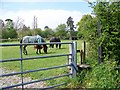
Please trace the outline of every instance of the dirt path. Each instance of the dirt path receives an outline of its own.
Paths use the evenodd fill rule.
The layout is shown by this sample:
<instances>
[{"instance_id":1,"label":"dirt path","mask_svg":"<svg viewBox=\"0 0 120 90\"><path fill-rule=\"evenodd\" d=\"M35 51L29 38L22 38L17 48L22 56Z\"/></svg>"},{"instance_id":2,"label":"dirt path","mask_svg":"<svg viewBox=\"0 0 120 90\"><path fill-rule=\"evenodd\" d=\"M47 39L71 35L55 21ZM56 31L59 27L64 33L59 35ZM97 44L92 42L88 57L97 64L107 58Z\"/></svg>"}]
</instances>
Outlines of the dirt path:
<instances>
[{"instance_id":1,"label":"dirt path","mask_svg":"<svg viewBox=\"0 0 120 90\"><path fill-rule=\"evenodd\" d=\"M21 83L21 77L20 77L16 75L12 75L14 76L0 77L0 87L3 87L12 85L16 84ZM24 85L24 88L43 88L47 85L46 84L45 82L37 82L39 83L27 84L29 85ZM0 68L0 74L14 73L16 71L7 70L3 68ZM24 82L28 82L32 81L31 77L24 77ZM17 87L13 87L16 88L21 88L21 86Z\"/></svg>"}]
</instances>

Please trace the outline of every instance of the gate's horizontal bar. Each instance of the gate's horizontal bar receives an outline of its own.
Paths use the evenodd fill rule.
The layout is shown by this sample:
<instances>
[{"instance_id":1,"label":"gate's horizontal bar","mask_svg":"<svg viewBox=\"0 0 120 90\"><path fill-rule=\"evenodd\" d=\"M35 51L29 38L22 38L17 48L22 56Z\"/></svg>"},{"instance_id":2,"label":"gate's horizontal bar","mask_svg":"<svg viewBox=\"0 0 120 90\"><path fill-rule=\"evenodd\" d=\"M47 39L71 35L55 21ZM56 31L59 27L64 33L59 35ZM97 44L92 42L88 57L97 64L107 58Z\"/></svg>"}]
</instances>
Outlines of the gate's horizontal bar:
<instances>
[{"instance_id":1,"label":"gate's horizontal bar","mask_svg":"<svg viewBox=\"0 0 120 90\"><path fill-rule=\"evenodd\" d=\"M14 44L0 44L0 46L14 46L27 45L36 45L39 44L37 45L50 44L72 44L72 42L54 42L46 43L48 42L44 43L26 43Z\"/></svg>"},{"instance_id":2,"label":"gate's horizontal bar","mask_svg":"<svg viewBox=\"0 0 120 90\"><path fill-rule=\"evenodd\" d=\"M67 84L65 81L64 83L58 84L51 86L46 87L41 89L42 90L46 89L50 89L56 87Z\"/></svg>"},{"instance_id":3,"label":"gate's horizontal bar","mask_svg":"<svg viewBox=\"0 0 120 90\"><path fill-rule=\"evenodd\" d=\"M64 65L58 66L55 66L47 68L42 68L34 70L28 70L23 72L19 72L8 74L6 74L0 75L0 77L9 76L21 74L24 74L34 72L40 71L53 69L66 67L67 66L72 66L68 64Z\"/></svg>"},{"instance_id":4,"label":"gate's horizontal bar","mask_svg":"<svg viewBox=\"0 0 120 90\"><path fill-rule=\"evenodd\" d=\"M29 82L18 84L13 85L4 87L2 87L2 89L6 89L19 86L23 85L32 84L30 83L35 83L43 81L49 80L62 77L72 75L72 73L68 73L70 74L65 74L57 76L49 77L51 78L46 78L39 80L37 80Z\"/></svg>"},{"instance_id":5,"label":"gate's horizontal bar","mask_svg":"<svg viewBox=\"0 0 120 90\"><path fill-rule=\"evenodd\" d=\"M3 46L1 47L6 46L19 46L23 44L0 44L0 46Z\"/></svg>"},{"instance_id":6,"label":"gate's horizontal bar","mask_svg":"<svg viewBox=\"0 0 120 90\"><path fill-rule=\"evenodd\" d=\"M68 56L72 54L58 54L56 55L44 56L33 57L27 58L18 58L5 60L0 60L0 62L3 62L1 63L6 62L16 61L25 60L35 59L44 58L50 58L55 57Z\"/></svg>"}]
</instances>

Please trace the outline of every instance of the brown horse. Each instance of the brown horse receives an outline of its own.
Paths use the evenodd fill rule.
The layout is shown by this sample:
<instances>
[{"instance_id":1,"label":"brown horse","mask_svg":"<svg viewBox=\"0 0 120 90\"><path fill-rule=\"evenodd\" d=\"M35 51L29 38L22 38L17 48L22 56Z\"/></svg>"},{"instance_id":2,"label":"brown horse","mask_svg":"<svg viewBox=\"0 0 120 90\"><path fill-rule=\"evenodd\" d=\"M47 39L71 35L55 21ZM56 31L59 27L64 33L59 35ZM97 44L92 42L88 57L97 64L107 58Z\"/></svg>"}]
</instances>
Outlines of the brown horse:
<instances>
[{"instance_id":1,"label":"brown horse","mask_svg":"<svg viewBox=\"0 0 120 90\"><path fill-rule=\"evenodd\" d=\"M47 53L47 47L48 49L47 45L43 44L44 45L40 45L36 44L38 45L34 45L34 49L37 49L36 53L38 54L38 50L41 55L41 49L43 48L44 53L48 54Z\"/></svg>"}]
</instances>

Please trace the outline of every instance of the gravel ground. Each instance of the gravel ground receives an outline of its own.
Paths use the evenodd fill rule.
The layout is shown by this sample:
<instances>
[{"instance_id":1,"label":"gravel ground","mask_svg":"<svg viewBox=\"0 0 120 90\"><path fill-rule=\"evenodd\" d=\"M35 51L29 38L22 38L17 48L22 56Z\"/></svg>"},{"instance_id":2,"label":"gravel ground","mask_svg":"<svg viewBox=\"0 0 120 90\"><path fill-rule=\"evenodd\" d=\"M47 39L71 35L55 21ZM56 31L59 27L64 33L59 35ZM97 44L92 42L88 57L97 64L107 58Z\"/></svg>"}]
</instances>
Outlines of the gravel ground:
<instances>
[{"instance_id":1,"label":"gravel ground","mask_svg":"<svg viewBox=\"0 0 120 90\"><path fill-rule=\"evenodd\" d=\"M12 85L16 84L21 83L21 77L20 77L16 75L12 75L14 76L0 77L0 86L3 87ZM39 83L27 84L29 85L24 85L24 88L43 88L47 85L46 84L45 82L37 82ZM14 73L16 71L7 70L3 68L0 68L0 74ZM33 80L29 77L24 77L24 82L29 82ZM21 86L17 86L19 87L13 87L16 88L21 88Z\"/></svg>"}]
</instances>

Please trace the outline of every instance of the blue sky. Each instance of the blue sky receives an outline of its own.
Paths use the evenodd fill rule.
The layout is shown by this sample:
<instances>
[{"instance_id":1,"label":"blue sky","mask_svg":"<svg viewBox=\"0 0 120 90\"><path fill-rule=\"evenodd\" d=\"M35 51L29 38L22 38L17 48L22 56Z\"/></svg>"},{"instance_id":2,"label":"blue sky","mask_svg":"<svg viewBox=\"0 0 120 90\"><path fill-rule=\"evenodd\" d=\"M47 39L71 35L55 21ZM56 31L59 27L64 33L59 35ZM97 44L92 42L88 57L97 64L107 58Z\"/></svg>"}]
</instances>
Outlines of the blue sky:
<instances>
[{"instance_id":1,"label":"blue sky","mask_svg":"<svg viewBox=\"0 0 120 90\"><path fill-rule=\"evenodd\" d=\"M2 7L3 9L12 10L17 10L28 9L26 10L30 9L28 10L33 9L59 9L73 11L79 11L83 13L88 13L92 11L92 9L90 8L88 3L86 2L2 2Z\"/></svg>"},{"instance_id":2,"label":"blue sky","mask_svg":"<svg viewBox=\"0 0 120 90\"><path fill-rule=\"evenodd\" d=\"M4 20L8 18L12 19L16 23L19 17L24 25L25 24L27 26L33 27L33 17L36 16L37 18L38 24L38 28L44 28L44 26L48 25L49 27L54 29L60 24L66 23L67 18L70 16L73 18L75 26L76 25L78 21L79 22L83 15L86 14L91 14L92 10L89 6L89 5L85 0L79 1L74 2L74 0L71 0L71 2L64 2L65 0L64 0L60 2L53 2L54 0L51 2L48 2L48 0L16 0L4 0L0 2L0 13L5 13L0 15L0 19L2 19ZM68 1L70 0L67 0ZM47 2L44 2L45 1Z\"/></svg>"}]
</instances>

